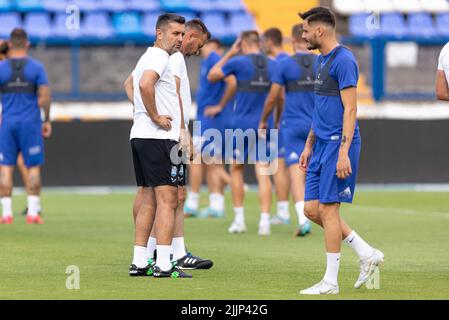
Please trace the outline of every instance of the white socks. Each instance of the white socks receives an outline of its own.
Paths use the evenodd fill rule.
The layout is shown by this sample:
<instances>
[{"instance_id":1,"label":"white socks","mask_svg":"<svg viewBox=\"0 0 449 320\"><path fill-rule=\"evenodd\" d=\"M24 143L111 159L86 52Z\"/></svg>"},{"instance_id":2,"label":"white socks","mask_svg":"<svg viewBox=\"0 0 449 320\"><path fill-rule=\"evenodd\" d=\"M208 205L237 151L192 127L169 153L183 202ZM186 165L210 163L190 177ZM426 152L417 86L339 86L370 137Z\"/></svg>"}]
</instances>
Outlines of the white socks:
<instances>
[{"instance_id":1,"label":"white socks","mask_svg":"<svg viewBox=\"0 0 449 320\"><path fill-rule=\"evenodd\" d=\"M270 225L270 214L268 213L261 213L260 222L262 224L266 224Z\"/></svg>"},{"instance_id":2,"label":"white socks","mask_svg":"<svg viewBox=\"0 0 449 320\"><path fill-rule=\"evenodd\" d=\"M302 226L308 221L309 221L307 217L305 216L304 211L304 201L299 201L295 203L295 207L297 212L299 225Z\"/></svg>"},{"instance_id":3,"label":"white socks","mask_svg":"<svg viewBox=\"0 0 449 320\"><path fill-rule=\"evenodd\" d=\"M12 205L12 201L11 197L3 197L5 198L1 198L1 202L2 208L3 217L11 217L13 216Z\"/></svg>"},{"instance_id":4,"label":"white socks","mask_svg":"<svg viewBox=\"0 0 449 320\"><path fill-rule=\"evenodd\" d=\"M235 210L234 211L235 215L234 221L240 224L244 224L245 223L244 214L244 207L237 207L233 209Z\"/></svg>"},{"instance_id":5,"label":"white socks","mask_svg":"<svg viewBox=\"0 0 449 320\"><path fill-rule=\"evenodd\" d=\"M148 264L147 260L147 256L146 247L138 246L134 246L134 254L132 264L136 265L139 268L145 268Z\"/></svg>"},{"instance_id":6,"label":"white socks","mask_svg":"<svg viewBox=\"0 0 449 320\"><path fill-rule=\"evenodd\" d=\"M199 204L199 193L191 192L189 192L186 201L186 207L190 209L197 210L198 210Z\"/></svg>"},{"instance_id":7,"label":"white socks","mask_svg":"<svg viewBox=\"0 0 449 320\"><path fill-rule=\"evenodd\" d=\"M150 236L147 243L147 259L154 259L154 251L156 250L157 240L156 238Z\"/></svg>"},{"instance_id":8,"label":"white socks","mask_svg":"<svg viewBox=\"0 0 449 320\"><path fill-rule=\"evenodd\" d=\"M289 209L289 201L278 201L277 204L277 215L282 218L284 219L288 219L290 218Z\"/></svg>"},{"instance_id":9,"label":"white socks","mask_svg":"<svg viewBox=\"0 0 449 320\"><path fill-rule=\"evenodd\" d=\"M340 263L340 253L326 253L327 259L327 264L326 271L325 275L323 279L326 282L334 285L338 285L338 275Z\"/></svg>"},{"instance_id":10,"label":"white socks","mask_svg":"<svg viewBox=\"0 0 449 320\"><path fill-rule=\"evenodd\" d=\"M27 197L28 207L28 215L32 217L36 217L37 216L40 209L40 196L30 195Z\"/></svg>"},{"instance_id":11,"label":"white socks","mask_svg":"<svg viewBox=\"0 0 449 320\"><path fill-rule=\"evenodd\" d=\"M176 237L172 239L172 244L171 246L173 254L173 260L177 260L185 256L187 253L185 249L185 246L184 237Z\"/></svg>"},{"instance_id":12,"label":"white socks","mask_svg":"<svg viewBox=\"0 0 449 320\"><path fill-rule=\"evenodd\" d=\"M209 200L209 205L211 209L217 211L221 212L224 211L224 197L222 194L218 193L210 193Z\"/></svg>"},{"instance_id":13,"label":"white socks","mask_svg":"<svg viewBox=\"0 0 449 320\"><path fill-rule=\"evenodd\" d=\"M160 268L163 271L169 271L172 267L172 265L170 259L170 255L172 246L170 245L157 245L157 255L156 266Z\"/></svg>"},{"instance_id":14,"label":"white socks","mask_svg":"<svg viewBox=\"0 0 449 320\"><path fill-rule=\"evenodd\" d=\"M373 254L373 248L369 245L353 230L344 240L358 255L361 259L365 259L369 257Z\"/></svg>"}]
</instances>

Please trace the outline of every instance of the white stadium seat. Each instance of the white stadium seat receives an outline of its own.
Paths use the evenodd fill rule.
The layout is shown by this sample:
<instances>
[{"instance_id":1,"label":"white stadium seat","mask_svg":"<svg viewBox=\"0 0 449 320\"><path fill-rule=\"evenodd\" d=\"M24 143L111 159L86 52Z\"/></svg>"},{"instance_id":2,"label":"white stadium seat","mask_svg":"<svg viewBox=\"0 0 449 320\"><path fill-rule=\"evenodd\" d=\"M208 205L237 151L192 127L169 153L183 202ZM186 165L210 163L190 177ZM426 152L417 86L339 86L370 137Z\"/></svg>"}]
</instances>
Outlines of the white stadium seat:
<instances>
[{"instance_id":1,"label":"white stadium seat","mask_svg":"<svg viewBox=\"0 0 449 320\"><path fill-rule=\"evenodd\" d=\"M396 10L397 11L405 13L418 12L419 12L423 11L420 0L392 0L393 4Z\"/></svg>"},{"instance_id":2,"label":"white stadium seat","mask_svg":"<svg viewBox=\"0 0 449 320\"><path fill-rule=\"evenodd\" d=\"M365 0L366 7L368 11L373 12L381 12L379 13L391 12L395 9L393 5L392 0Z\"/></svg>"},{"instance_id":3,"label":"white stadium seat","mask_svg":"<svg viewBox=\"0 0 449 320\"><path fill-rule=\"evenodd\" d=\"M423 10L433 13L436 13L449 12L449 2L446 0L421 0L421 6Z\"/></svg>"},{"instance_id":4,"label":"white stadium seat","mask_svg":"<svg viewBox=\"0 0 449 320\"><path fill-rule=\"evenodd\" d=\"M365 1L363 0L334 0L333 3L334 10L343 15L349 15L353 14L362 13L366 11L365 5Z\"/></svg>"}]
</instances>

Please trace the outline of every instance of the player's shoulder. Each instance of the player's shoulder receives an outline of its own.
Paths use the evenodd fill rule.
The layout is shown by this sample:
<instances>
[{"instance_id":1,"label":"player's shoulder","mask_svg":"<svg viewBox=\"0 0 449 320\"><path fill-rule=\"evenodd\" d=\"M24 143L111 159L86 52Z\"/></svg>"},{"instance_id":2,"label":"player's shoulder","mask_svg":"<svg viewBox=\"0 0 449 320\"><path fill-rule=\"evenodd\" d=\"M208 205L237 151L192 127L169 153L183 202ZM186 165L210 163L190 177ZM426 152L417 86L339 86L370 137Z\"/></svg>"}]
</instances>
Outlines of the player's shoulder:
<instances>
[{"instance_id":1,"label":"player's shoulder","mask_svg":"<svg viewBox=\"0 0 449 320\"><path fill-rule=\"evenodd\" d=\"M355 55L353 54L352 50L347 47L343 46L341 46L336 54L335 60L349 61L348 60L356 61Z\"/></svg>"},{"instance_id":2,"label":"player's shoulder","mask_svg":"<svg viewBox=\"0 0 449 320\"><path fill-rule=\"evenodd\" d=\"M38 68L43 68L44 66L44 64L40 61L35 58L34 58L30 56L29 56L25 59L27 60L27 64Z\"/></svg>"},{"instance_id":3,"label":"player's shoulder","mask_svg":"<svg viewBox=\"0 0 449 320\"><path fill-rule=\"evenodd\" d=\"M208 61L213 62L217 61L221 59L221 57L217 52L213 51L208 55L207 59Z\"/></svg>"},{"instance_id":4,"label":"player's shoulder","mask_svg":"<svg viewBox=\"0 0 449 320\"><path fill-rule=\"evenodd\" d=\"M181 62L185 61L183 54L180 52L178 51L174 53L169 57L170 62Z\"/></svg>"},{"instance_id":5,"label":"player's shoulder","mask_svg":"<svg viewBox=\"0 0 449 320\"><path fill-rule=\"evenodd\" d=\"M143 57L154 58L154 57L158 57L160 58L168 61L169 57L168 53L164 50L157 47L149 47L145 53L144 53Z\"/></svg>"},{"instance_id":6,"label":"player's shoulder","mask_svg":"<svg viewBox=\"0 0 449 320\"><path fill-rule=\"evenodd\" d=\"M441 55L444 56L449 56L449 42L442 48L441 53Z\"/></svg>"}]
</instances>

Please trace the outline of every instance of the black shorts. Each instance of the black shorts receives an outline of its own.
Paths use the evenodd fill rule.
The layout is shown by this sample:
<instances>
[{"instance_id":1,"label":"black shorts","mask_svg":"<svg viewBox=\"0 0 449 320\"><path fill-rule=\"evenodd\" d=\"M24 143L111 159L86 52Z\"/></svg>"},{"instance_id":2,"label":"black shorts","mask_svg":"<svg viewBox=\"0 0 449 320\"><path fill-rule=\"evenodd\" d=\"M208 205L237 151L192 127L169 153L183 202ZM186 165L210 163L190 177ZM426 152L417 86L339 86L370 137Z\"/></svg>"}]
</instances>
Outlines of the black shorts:
<instances>
[{"instance_id":1,"label":"black shorts","mask_svg":"<svg viewBox=\"0 0 449 320\"><path fill-rule=\"evenodd\" d=\"M167 185L176 187L186 185L186 167L185 162L181 160L181 157L172 161L171 156L171 150L174 148L178 149L178 142L173 140L151 139L143 139L135 138L131 140L131 145L136 181L138 187L154 187Z\"/></svg>"}]
</instances>

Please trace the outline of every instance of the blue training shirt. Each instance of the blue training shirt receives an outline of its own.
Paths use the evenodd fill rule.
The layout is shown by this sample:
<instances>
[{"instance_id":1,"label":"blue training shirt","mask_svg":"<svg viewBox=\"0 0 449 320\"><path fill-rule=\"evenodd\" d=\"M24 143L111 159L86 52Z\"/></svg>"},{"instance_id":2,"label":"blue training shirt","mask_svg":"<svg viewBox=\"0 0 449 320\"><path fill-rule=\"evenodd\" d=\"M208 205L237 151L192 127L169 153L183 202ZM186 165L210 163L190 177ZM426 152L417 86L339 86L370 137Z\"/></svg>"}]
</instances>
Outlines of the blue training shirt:
<instances>
[{"instance_id":1,"label":"blue training shirt","mask_svg":"<svg viewBox=\"0 0 449 320\"><path fill-rule=\"evenodd\" d=\"M1 93L2 107L2 122L41 122L40 109L38 104L37 87L44 85L49 85L49 83L45 69L42 63L32 58L27 57L27 62L24 68L23 74L26 80L36 86L36 93ZM11 81L13 71L10 59L0 62L0 87L5 84Z\"/></svg>"},{"instance_id":2,"label":"blue training shirt","mask_svg":"<svg viewBox=\"0 0 449 320\"><path fill-rule=\"evenodd\" d=\"M264 93L242 92L237 90L234 107L233 122L234 128L246 129L251 128L257 129L260 121L264 105L268 92ZM244 55L233 57L223 66L222 70L226 77L227 76L233 74L238 80L243 81L252 80L256 71L252 61L251 55ZM277 64L274 60L267 58L268 68L268 77L271 82L277 65Z\"/></svg>"},{"instance_id":3,"label":"blue training shirt","mask_svg":"<svg viewBox=\"0 0 449 320\"><path fill-rule=\"evenodd\" d=\"M285 122L285 126L292 126L304 129L308 134L312 120L315 101L314 92L306 92L296 91L292 92L286 91L285 107L281 117L281 121ZM289 57L281 60L277 67L273 78L273 82L282 86L286 86L288 82L300 80L302 75L302 68L298 64L294 58L289 56ZM298 53L295 55L305 55L305 53Z\"/></svg>"},{"instance_id":4,"label":"blue training shirt","mask_svg":"<svg viewBox=\"0 0 449 320\"><path fill-rule=\"evenodd\" d=\"M315 108L312 125L316 136L322 140L340 142L342 134L344 107L340 96L328 96L315 94ZM339 90L351 87L357 87L359 75L358 65L352 52L343 46L337 53L330 67L329 73L330 77L338 82ZM320 64L323 67L338 47L325 56L319 55L317 62L317 68ZM353 139L353 141L357 141L361 138L357 121Z\"/></svg>"},{"instance_id":5,"label":"blue training shirt","mask_svg":"<svg viewBox=\"0 0 449 320\"><path fill-rule=\"evenodd\" d=\"M277 55L274 59L276 62L280 62L282 60L286 58L289 58L290 57L289 54L288 54L285 52L281 52L281 53Z\"/></svg>"}]
</instances>

